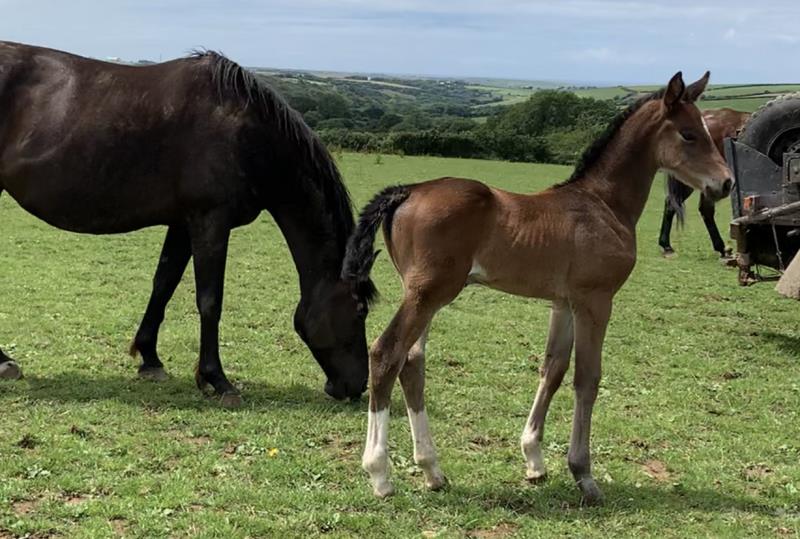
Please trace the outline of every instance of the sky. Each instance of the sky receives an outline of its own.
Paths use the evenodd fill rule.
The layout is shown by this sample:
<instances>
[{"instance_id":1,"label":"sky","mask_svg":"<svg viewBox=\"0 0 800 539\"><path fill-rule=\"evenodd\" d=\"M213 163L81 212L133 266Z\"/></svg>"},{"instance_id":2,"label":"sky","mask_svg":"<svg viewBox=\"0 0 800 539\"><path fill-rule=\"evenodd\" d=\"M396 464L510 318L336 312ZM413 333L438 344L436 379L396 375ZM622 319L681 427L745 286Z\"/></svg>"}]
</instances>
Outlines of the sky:
<instances>
[{"instance_id":1,"label":"sky","mask_svg":"<svg viewBox=\"0 0 800 539\"><path fill-rule=\"evenodd\" d=\"M682 69L687 79L694 79L710 68L713 83L800 82L800 64L796 58L800 45L800 0L625 1L553 0L546 1L498 0L191 0L158 1L154 0L0 0L0 40L26 42L100 58L167 60L202 47L221 51L244 66L456 77L484 77L593 83L665 83L675 71Z\"/></svg>"}]
</instances>

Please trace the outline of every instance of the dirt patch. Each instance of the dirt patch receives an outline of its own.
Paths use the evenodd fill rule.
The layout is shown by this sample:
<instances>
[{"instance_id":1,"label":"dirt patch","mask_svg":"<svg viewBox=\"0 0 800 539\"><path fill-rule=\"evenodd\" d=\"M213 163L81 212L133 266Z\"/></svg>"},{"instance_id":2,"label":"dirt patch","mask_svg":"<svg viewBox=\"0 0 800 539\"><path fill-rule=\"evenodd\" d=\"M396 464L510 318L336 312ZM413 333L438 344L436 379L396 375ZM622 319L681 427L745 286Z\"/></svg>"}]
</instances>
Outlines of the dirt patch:
<instances>
[{"instance_id":1,"label":"dirt patch","mask_svg":"<svg viewBox=\"0 0 800 539\"><path fill-rule=\"evenodd\" d=\"M765 478L772 473L772 470L764 464L750 464L742 470L742 475L745 480L750 481L759 481Z\"/></svg>"},{"instance_id":2,"label":"dirt patch","mask_svg":"<svg viewBox=\"0 0 800 539\"><path fill-rule=\"evenodd\" d=\"M21 440L16 443L17 446L24 449L33 449L39 445L40 443L33 435L29 434L25 434L21 439Z\"/></svg>"},{"instance_id":3,"label":"dirt patch","mask_svg":"<svg viewBox=\"0 0 800 539\"><path fill-rule=\"evenodd\" d=\"M467 537L473 539L501 539L514 535L518 528L518 525L507 523L501 523L491 528L470 530L466 533Z\"/></svg>"},{"instance_id":4,"label":"dirt patch","mask_svg":"<svg viewBox=\"0 0 800 539\"><path fill-rule=\"evenodd\" d=\"M16 515L21 516L29 514L34 512L39 502L36 500L20 500L22 501L12 502L11 506L12 510Z\"/></svg>"},{"instance_id":5,"label":"dirt patch","mask_svg":"<svg viewBox=\"0 0 800 539\"><path fill-rule=\"evenodd\" d=\"M470 439L469 442L471 446L478 448L490 446L494 444L494 441L490 437L482 435L478 435Z\"/></svg>"},{"instance_id":6,"label":"dirt patch","mask_svg":"<svg viewBox=\"0 0 800 539\"><path fill-rule=\"evenodd\" d=\"M167 433L179 442L191 444L199 447L209 445L213 440L210 436L204 435L195 435L183 431L175 430L171 430Z\"/></svg>"},{"instance_id":7,"label":"dirt patch","mask_svg":"<svg viewBox=\"0 0 800 539\"><path fill-rule=\"evenodd\" d=\"M76 506L88 501L91 497L78 494L71 494L63 496L63 500L64 504L68 506Z\"/></svg>"},{"instance_id":8,"label":"dirt patch","mask_svg":"<svg viewBox=\"0 0 800 539\"><path fill-rule=\"evenodd\" d=\"M645 462L641 465L642 471L651 478L659 482L669 482L672 478L672 474L667 469L666 465L661 461L653 459Z\"/></svg>"},{"instance_id":9,"label":"dirt patch","mask_svg":"<svg viewBox=\"0 0 800 539\"><path fill-rule=\"evenodd\" d=\"M213 441L211 437L207 436L199 435L201 436L193 436L185 439L190 443L197 446L204 446L209 444Z\"/></svg>"},{"instance_id":10,"label":"dirt patch","mask_svg":"<svg viewBox=\"0 0 800 539\"><path fill-rule=\"evenodd\" d=\"M108 522L114 532L115 536L122 537L126 535L128 527L127 521L123 518L117 517L118 518L113 518Z\"/></svg>"}]
</instances>

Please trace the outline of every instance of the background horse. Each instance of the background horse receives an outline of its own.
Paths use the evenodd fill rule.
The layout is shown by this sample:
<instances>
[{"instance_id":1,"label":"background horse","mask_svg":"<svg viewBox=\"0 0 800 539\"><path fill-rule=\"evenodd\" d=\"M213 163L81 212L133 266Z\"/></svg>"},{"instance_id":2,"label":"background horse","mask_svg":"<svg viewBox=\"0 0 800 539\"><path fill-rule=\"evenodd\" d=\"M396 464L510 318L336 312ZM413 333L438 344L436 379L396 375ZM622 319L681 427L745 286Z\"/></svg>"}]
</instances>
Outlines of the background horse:
<instances>
[{"instance_id":1,"label":"background horse","mask_svg":"<svg viewBox=\"0 0 800 539\"><path fill-rule=\"evenodd\" d=\"M679 223L684 221L684 202L693 193L694 189L679 180L669 173L667 179L667 192L659 240L659 244L664 254L668 255L675 252L669 241L673 219L678 214ZM724 157L723 140L729 137L735 137L750 117L750 113L737 111L727 108L703 111L703 117L713 142L720 154ZM709 234L714 250L720 253L721 257L729 256L731 252L725 245L715 221L715 203L702 193L700 195L699 210Z\"/></svg>"},{"instance_id":2,"label":"background horse","mask_svg":"<svg viewBox=\"0 0 800 539\"><path fill-rule=\"evenodd\" d=\"M387 250L404 283L404 298L394 318L370 349L370 403L363 463L377 496L387 496L394 491L388 476L388 430L390 396L396 377L400 378L412 431L415 461L423 470L428 488L437 489L445 484L428 426L424 402L425 344L431 320L438 310L454 300L467 284L480 284L512 294L552 300L550 328L539 388L520 442L531 481L546 476L541 447L545 417L552 397L566 373L574 342L575 350L575 411L567 462L587 504L599 503L602 495L592 476L589 445L591 418L601 376L601 351L614 296L630 275L636 260L635 226L645 206L656 171L662 167L714 199L727 196L732 184L728 167L716 150L694 102L704 90L709 74L686 88L679 72L671 79L666 89L638 101L615 119L604 134L585 153L569 180L541 193L532 195L510 193L472 180L449 178L385 189L365 207L349 244L342 275L348 280L366 283L374 260L373 245L378 226L383 222Z\"/></svg>"},{"instance_id":3,"label":"background horse","mask_svg":"<svg viewBox=\"0 0 800 539\"><path fill-rule=\"evenodd\" d=\"M0 192L7 191L24 209L52 225L68 231L97 234L123 233L154 225L168 226L146 310L130 350L141 355L140 376L159 379L165 376L155 345L165 309L191 257L194 263L197 305L201 320L200 355L195 377L199 388L209 383L227 406L239 404L239 394L223 373L218 346L218 327L222 309L224 273L230 229L250 223L265 209L271 213L285 236L299 274L301 298L294 315L295 328L327 376L326 391L336 398L357 397L366 389L367 357L364 323L366 306L357 302L349 285L338 278L347 240L354 226L350 200L331 155L298 115L278 95L237 64L214 52L199 52L190 57L145 67L109 64L53 50L0 41ZM19 367L0 350L0 364L6 377L20 376Z\"/></svg>"}]
</instances>

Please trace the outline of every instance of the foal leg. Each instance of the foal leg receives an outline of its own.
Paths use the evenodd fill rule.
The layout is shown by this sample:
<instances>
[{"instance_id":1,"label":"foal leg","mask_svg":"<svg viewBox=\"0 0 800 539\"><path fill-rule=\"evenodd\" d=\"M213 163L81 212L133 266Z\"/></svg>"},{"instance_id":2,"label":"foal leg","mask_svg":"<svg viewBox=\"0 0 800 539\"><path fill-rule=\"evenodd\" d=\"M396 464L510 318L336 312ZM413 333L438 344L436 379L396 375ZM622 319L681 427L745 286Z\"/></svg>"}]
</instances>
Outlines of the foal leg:
<instances>
[{"instance_id":1,"label":"foal leg","mask_svg":"<svg viewBox=\"0 0 800 539\"><path fill-rule=\"evenodd\" d=\"M573 314L575 321L575 372L574 376L575 402L573 425L568 456L568 464L575 480L582 493L583 502L587 505L597 505L602 503L602 494L591 474L590 441L591 420L593 407L598 391L601 374L601 352L606 329L611 313L611 296L597 296L579 305L573 304Z\"/></svg>"},{"instance_id":2,"label":"foal leg","mask_svg":"<svg viewBox=\"0 0 800 539\"><path fill-rule=\"evenodd\" d=\"M713 249L720 254L721 257L725 257L728 254L724 241L721 236L714 218L715 214L715 203L704 195L700 195L699 211L706 227L712 243Z\"/></svg>"},{"instance_id":3,"label":"foal leg","mask_svg":"<svg viewBox=\"0 0 800 539\"><path fill-rule=\"evenodd\" d=\"M191 244L187 229L177 226L169 226L153 281L153 289L144 315L130 348L131 355L141 354L142 362L138 371L140 377L155 380L162 380L166 378L166 374L163 368L163 364L157 354L157 343L159 328L163 320L166 307L180 281L191 256Z\"/></svg>"},{"instance_id":4,"label":"foal leg","mask_svg":"<svg viewBox=\"0 0 800 539\"><path fill-rule=\"evenodd\" d=\"M528 480L535 481L542 479L547 475L541 448L546 417L552 397L560 386L568 368L574 340L573 317L569 305L565 302L554 302L551 309L550 326L544 362L540 368L540 381L534 403L521 437L521 448L527 464L526 476Z\"/></svg>"},{"instance_id":5,"label":"foal leg","mask_svg":"<svg viewBox=\"0 0 800 539\"><path fill-rule=\"evenodd\" d=\"M425 370L425 347L430 327L430 323L409 351L405 364L399 374L401 386L404 393L414 448L414 461L424 471L427 489L437 490L446 485L446 480L438 465L435 446L430 433L427 414L425 409L424 398Z\"/></svg>"},{"instance_id":6,"label":"foal leg","mask_svg":"<svg viewBox=\"0 0 800 539\"><path fill-rule=\"evenodd\" d=\"M209 217L193 222L189 228L196 283L196 299L201 321L200 356L196 372L196 383L201 390L209 383L222 398L222 405L226 407L236 407L242 403L239 393L226 377L223 371L219 354L218 330L221 316L225 267L230 230L224 219Z\"/></svg>"},{"instance_id":7,"label":"foal leg","mask_svg":"<svg viewBox=\"0 0 800 539\"><path fill-rule=\"evenodd\" d=\"M0 379L16 380L22 378L22 371L19 365L8 356L0 348ZM3 190L0 186L0 193L1 195Z\"/></svg>"},{"instance_id":8,"label":"foal leg","mask_svg":"<svg viewBox=\"0 0 800 539\"><path fill-rule=\"evenodd\" d=\"M387 328L370 349L370 397L367 436L365 449L362 460L362 466L369 474L374 494L379 497L390 496L394 490L389 478L388 441L389 407L393 385L403 367L412 344L418 340L429 323L435 309L427 308L417 299L407 295L398 311Z\"/></svg>"}]
</instances>

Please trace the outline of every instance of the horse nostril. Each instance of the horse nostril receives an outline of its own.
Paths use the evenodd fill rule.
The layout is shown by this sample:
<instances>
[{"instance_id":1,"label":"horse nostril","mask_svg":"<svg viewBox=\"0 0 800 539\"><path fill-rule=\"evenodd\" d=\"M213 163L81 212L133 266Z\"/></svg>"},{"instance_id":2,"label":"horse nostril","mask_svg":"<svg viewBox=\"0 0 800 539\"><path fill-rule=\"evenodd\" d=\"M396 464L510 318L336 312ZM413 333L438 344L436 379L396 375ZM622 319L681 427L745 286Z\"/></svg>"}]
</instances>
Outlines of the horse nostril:
<instances>
[{"instance_id":1,"label":"horse nostril","mask_svg":"<svg viewBox=\"0 0 800 539\"><path fill-rule=\"evenodd\" d=\"M732 187L733 181L729 178L723 182L722 191L723 189L723 193L726 197L730 192Z\"/></svg>"},{"instance_id":2,"label":"horse nostril","mask_svg":"<svg viewBox=\"0 0 800 539\"><path fill-rule=\"evenodd\" d=\"M328 380L325 385L324 388L325 393L331 397L337 400L344 400L345 396L344 392L339 384L335 385Z\"/></svg>"}]
</instances>

